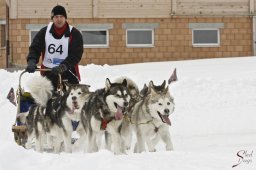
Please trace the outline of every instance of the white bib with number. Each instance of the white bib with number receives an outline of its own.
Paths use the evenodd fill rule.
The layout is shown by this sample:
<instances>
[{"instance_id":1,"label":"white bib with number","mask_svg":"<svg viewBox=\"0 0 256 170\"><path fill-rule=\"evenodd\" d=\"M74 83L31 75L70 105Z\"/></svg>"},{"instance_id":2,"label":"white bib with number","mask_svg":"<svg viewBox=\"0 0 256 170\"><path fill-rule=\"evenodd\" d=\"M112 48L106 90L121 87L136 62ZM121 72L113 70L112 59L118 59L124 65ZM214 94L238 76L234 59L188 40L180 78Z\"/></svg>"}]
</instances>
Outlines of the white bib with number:
<instances>
[{"instance_id":1,"label":"white bib with number","mask_svg":"<svg viewBox=\"0 0 256 170\"><path fill-rule=\"evenodd\" d=\"M68 49L69 41L69 37L65 37L65 35L63 35L61 39L55 39L51 33L49 32L52 26L53 22L50 22L47 28L45 38L45 57L44 55L43 65L49 68L52 68L59 65L68 55ZM72 26L68 26L70 27L70 33L73 27Z\"/></svg>"}]
</instances>

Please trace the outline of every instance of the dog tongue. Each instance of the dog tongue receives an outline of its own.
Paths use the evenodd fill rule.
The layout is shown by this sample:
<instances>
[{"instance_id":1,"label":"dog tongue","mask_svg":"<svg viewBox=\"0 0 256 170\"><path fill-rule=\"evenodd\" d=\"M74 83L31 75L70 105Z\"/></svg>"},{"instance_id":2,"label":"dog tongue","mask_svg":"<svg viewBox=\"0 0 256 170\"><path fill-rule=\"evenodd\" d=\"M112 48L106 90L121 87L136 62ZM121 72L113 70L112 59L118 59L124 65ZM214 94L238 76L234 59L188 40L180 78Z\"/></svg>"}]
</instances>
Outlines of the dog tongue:
<instances>
[{"instance_id":1,"label":"dog tongue","mask_svg":"<svg viewBox=\"0 0 256 170\"><path fill-rule=\"evenodd\" d=\"M118 106L117 107L117 111L115 115L115 119L118 120L122 119L123 115L122 108Z\"/></svg>"},{"instance_id":2,"label":"dog tongue","mask_svg":"<svg viewBox=\"0 0 256 170\"><path fill-rule=\"evenodd\" d=\"M171 126L171 122L168 116L167 115L163 115L161 116L164 122Z\"/></svg>"}]
</instances>

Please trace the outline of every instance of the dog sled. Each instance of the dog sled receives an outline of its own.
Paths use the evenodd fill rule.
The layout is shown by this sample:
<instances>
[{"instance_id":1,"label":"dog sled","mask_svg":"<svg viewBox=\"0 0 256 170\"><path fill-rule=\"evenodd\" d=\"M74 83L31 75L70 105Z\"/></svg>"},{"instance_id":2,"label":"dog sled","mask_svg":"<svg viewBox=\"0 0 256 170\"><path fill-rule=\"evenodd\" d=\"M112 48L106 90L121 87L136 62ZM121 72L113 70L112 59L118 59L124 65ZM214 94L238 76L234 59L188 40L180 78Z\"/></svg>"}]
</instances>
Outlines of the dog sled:
<instances>
[{"instance_id":1,"label":"dog sled","mask_svg":"<svg viewBox=\"0 0 256 170\"><path fill-rule=\"evenodd\" d=\"M24 90L24 88L22 88L21 82L22 76L28 71L24 71L20 74L19 79L19 84L16 93L16 102L15 99L15 95L14 90L12 87L7 97L11 103L12 103L17 107L16 118L14 123L12 126L12 131L14 134L14 139L17 144L23 146L24 148L27 141L27 129L26 124L18 119L17 120L18 115L28 111L30 106L33 104L34 104L34 100L30 93ZM63 92L63 88L62 84L61 75L59 75L59 86L57 90L57 93L62 94ZM51 69L36 69L36 71L51 71Z\"/></svg>"},{"instance_id":2,"label":"dog sled","mask_svg":"<svg viewBox=\"0 0 256 170\"><path fill-rule=\"evenodd\" d=\"M14 138L17 144L22 146L25 147L25 143L26 145L28 139L28 135L30 131L27 128L26 124L23 123L26 121L21 121L17 119L19 114L26 113L29 109L32 104L34 104L34 101L32 97L29 92L26 92L23 87L22 89L21 83L21 79L25 72L27 71L23 71L20 75L19 79L19 83L18 88L16 94L16 103L15 101L15 94L13 89L11 89L10 94L7 98L9 98L9 100L17 106L17 110L15 122L12 126L12 131L14 134ZM59 86L56 93L58 93L61 95L63 92L63 85L62 87L63 80L62 82L61 77L59 74ZM168 85L169 84L173 81L176 81L177 79L176 72L176 68L168 81ZM43 70L39 69L36 71L52 71L50 70ZM147 94L148 90L146 90L146 92ZM156 86L157 88L159 87L157 86Z\"/></svg>"}]
</instances>

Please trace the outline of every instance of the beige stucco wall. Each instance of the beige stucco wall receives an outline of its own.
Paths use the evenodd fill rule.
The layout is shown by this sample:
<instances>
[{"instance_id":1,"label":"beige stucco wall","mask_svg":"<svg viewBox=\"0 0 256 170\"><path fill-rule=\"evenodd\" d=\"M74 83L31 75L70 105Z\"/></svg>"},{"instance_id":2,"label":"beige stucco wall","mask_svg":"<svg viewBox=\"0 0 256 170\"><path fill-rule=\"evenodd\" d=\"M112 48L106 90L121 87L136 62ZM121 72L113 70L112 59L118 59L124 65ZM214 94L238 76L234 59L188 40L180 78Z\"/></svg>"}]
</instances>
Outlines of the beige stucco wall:
<instances>
[{"instance_id":1,"label":"beige stucco wall","mask_svg":"<svg viewBox=\"0 0 256 170\"><path fill-rule=\"evenodd\" d=\"M230 17L194 18L178 18L137 19L68 19L69 23L75 26L79 24L98 23L112 23L114 28L109 30L109 48L84 48L84 55L80 64L86 64L90 63L101 64L119 64L145 62L160 61L182 60L185 59L194 59L222 57L230 57L247 56L252 55L252 19L249 17ZM28 52L29 42L29 32L26 28L26 24L46 24L50 21L47 19L18 19L10 21L10 25L11 55L12 55L14 64L22 65L26 65L26 57ZM159 27L155 29L155 47L151 48L126 48L126 31L122 27L122 23L148 23L159 23ZM192 31L188 27L188 23L224 23L224 28L221 28L221 47L216 47L205 48L192 47Z\"/></svg>"}]
</instances>

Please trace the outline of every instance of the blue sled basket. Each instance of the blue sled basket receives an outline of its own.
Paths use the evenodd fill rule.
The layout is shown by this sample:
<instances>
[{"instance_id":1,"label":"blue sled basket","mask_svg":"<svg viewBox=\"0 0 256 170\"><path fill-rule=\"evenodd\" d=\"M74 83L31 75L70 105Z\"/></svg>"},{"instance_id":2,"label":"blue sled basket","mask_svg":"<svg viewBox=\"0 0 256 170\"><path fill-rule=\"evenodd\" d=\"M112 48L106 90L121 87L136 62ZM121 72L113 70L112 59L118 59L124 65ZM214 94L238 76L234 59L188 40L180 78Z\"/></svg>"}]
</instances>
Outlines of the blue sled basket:
<instances>
[{"instance_id":1,"label":"blue sled basket","mask_svg":"<svg viewBox=\"0 0 256 170\"><path fill-rule=\"evenodd\" d=\"M35 104L34 100L30 94L29 92L24 92L20 97L20 113L28 112L31 105ZM20 123L22 122L17 121L17 126L23 125L25 124Z\"/></svg>"}]
</instances>

